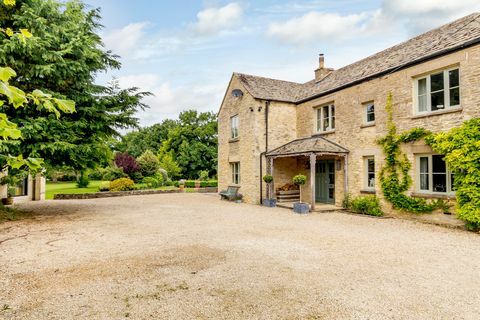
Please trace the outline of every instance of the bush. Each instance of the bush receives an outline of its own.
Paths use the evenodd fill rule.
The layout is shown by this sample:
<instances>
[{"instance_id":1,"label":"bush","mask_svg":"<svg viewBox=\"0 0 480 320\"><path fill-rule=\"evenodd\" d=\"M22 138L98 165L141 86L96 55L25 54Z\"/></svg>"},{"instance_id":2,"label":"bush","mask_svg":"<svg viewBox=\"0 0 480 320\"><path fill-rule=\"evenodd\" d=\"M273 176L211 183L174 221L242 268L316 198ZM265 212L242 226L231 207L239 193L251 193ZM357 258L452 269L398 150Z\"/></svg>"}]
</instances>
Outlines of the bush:
<instances>
[{"instance_id":1,"label":"bush","mask_svg":"<svg viewBox=\"0 0 480 320\"><path fill-rule=\"evenodd\" d=\"M158 172L155 176L147 177L143 178L142 183L147 185L150 188L158 188L164 185L163 176L159 173Z\"/></svg>"},{"instance_id":2,"label":"bush","mask_svg":"<svg viewBox=\"0 0 480 320\"><path fill-rule=\"evenodd\" d=\"M188 188L195 188L196 183L195 180L186 180L185 183L185 187Z\"/></svg>"},{"instance_id":3,"label":"bush","mask_svg":"<svg viewBox=\"0 0 480 320\"><path fill-rule=\"evenodd\" d=\"M158 173L160 173L162 175L163 179L163 181L165 181L169 180L168 172L164 169L160 168L158 171Z\"/></svg>"},{"instance_id":4,"label":"bush","mask_svg":"<svg viewBox=\"0 0 480 320\"><path fill-rule=\"evenodd\" d=\"M104 172L103 168L98 168L90 172L88 176L90 180L99 181L97 180L102 180L103 172Z\"/></svg>"},{"instance_id":5,"label":"bush","mask_svg":"<svg viewBox=\"0 0 480 320\"><path fill-rule=\"evenodd\" d=\"M124 173L122 169L115 166L111 166L100 170L102 173L101 180L107 181L111 181L122 178L127 177L128 177L128 175Z\"/></svg>"},{"instance_id":6,"label":"bush","mask_svg":"<svg viewBox=\"0 0 480 320\"><path fill-rule=\"evenodd\" d=\"M134 181L128 178L121 178L110 182L110 191L124 191L133 190L134 188Z\"/></svg>"},{"instance_id":7,"label":"bush","mask_svg":"<svg viewBox=\"0 0 480 320\"><path fill-rule=\"evenodd\" d=\"M174 181L173 183L173 187L174 186L178 188L180 184L179 181Z\"/></svg>"},{"instance_id":8,"label":"bush","mask_svg":"<svg viewBox=\"0 0 480 320\"><path fill-rule=\"evenodd\" d=\"M169 179L165 181L164 185L167 186L172 186L175 184L172 182L173 181Z\"/></svg>"},{"instance_id":9,"label":"bush","mask_svg":"<svg viewBox=\"0 0 480 320\"><path fill-rule=\"evenodd\" d=\"M360 196L355 198L351 198L350 195L347 195L343 202L344 208L348 209L356 213L374 216L383 216L384 214L381 209L380 202L376 196Z\"/></svg>"},{"instance_id":10,"label":"bush","mask_svg":"<svg viewBox=\"0 0 480 320\"><path fill-rule=\"evenodd\" d=\"M300 174L293 177L293 183L296 185L301 186L299 185L304 185L306 183L307 179L308 178L304 175Z\"/></svg>"},{"instance_id":11,"label":"bush","mask_svg":"<svg viewBox=\"0 0 480 320\"><path fill-rule=\"evenodd\" d=\"M160 168L159 160L151 150L146 150L141 156L137 158L137 163L138 163L140 167L140 171L145 177L149 177L153 176L157 173Z\"/></svg>"},{"instance_id":12,"label":"bush","mask_svg":"<svg viewBox=\"0 0 480 320\"><path fill-rule=\"evenodd\" d=\"M160 160L160 167L165 170L167 171L169 177L173 179L179 177L181 170L180 166L178 164L175 160L171 153L164 153L163 155L161 152L159 156Z\"/></svg>"},{"instance_id":13,"label":"bush","mask_svg":"<svg viewBox=\"0 0 480 320\"><path fill-rule=\"evenodd\" d=\"M102 192L110 191L110 182L102 182L99 186L99 191Z\"/></svg>"},{"instance_id":14,"label":"bush","mask_svg":"<svg viewBox=\"0 0 480 320\"><path fill-rule=\"evenodd\" d=\"M207 170L203 170L199 172L199 180L202 181L207 181L209 178L209 172Z\"/></svg>"},{"instance_id":15,"label":"bush","mask_svg":"<svg viewBox=\"0 0 480 320\"><path fill-rule=\"evenodd\" d=\"M127 153L116 153L114 162L117 167L122 169L124 173L131 177L134 173L139 171L140 167L137 162L135 158Z\"/></svg>"},{"instance_id":16,"label":"bush","mask_svg":"<svg viewBox=\"0 0 480 320\"><path fill-rule=\"evenodd\" d=\"M77 181L76 185L77 185L78 188L87 188L90 183L90 181L88 175L86 173L82 173Z\"/></svg>"},{"instance_id":17,"label":"bush","mask_svg":"<svg viewBox=\"0 0 480 320\"><path fill-rule=\"evenodd\" d=\"M139 183L144 177L140 171L138 171L133 173L132 173L130 177L134 182Z\"/></svg>"}]
</instances>

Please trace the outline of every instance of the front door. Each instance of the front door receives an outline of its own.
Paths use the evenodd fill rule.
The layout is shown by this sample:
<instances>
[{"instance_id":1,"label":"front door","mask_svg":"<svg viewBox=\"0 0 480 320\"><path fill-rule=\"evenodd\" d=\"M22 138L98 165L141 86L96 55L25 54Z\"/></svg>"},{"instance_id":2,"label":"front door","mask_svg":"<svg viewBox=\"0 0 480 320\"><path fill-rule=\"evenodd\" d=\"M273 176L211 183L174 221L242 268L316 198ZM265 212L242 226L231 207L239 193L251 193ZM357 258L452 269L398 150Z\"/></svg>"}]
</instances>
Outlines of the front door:
<instances>
[{"instance_id":1,"label":"front door","mask_svg":"<svg viewBox=\"0 0 480 320\"><path fill-rule=\"evenodd\" d=\"M316 202L329 203L334 203L335 201L334 195L335 191L335 165L334 160L319 160L316 164L315 194Z\"/></svg>"}]
</instances>

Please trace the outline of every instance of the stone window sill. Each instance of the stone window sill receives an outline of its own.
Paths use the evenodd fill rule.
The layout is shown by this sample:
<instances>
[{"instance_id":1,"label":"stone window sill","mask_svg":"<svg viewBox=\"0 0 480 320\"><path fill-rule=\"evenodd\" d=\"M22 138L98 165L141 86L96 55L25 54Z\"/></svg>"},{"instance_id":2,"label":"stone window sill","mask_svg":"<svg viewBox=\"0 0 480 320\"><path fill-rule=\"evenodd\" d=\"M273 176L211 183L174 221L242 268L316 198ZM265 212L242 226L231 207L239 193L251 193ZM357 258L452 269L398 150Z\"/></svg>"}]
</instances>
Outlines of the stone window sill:
<instances>
[{"instance_id":1,"label":"stone window sill","mask_svg":"<svg viewBox=\"0 0 480 320\"><path fill-rule=\"evenodd\" d=\"M427 112L429 113L415 115L410 118L412 119L416 119L423 118L440 115L452 113L460 112L464 109L461 107L454 107L456 108L447 109L439 111Z\"/></svg>"},{"instance_id":2,"label":"stone window sill","mask_svg":"<svg viewBox=\"0 0 480 320\"><path fill-rule=\"evenodd\" d=\"M321 136L330 134L335 133L335 129L331 130L322 132L318 132L312 135L313 136Z\"/></svg>"},{"instance_id":3,"label":"stone window sill","mask_svg":"<svg viewBox=\"0 0 480 320\"><path fill-rule=\"evenodd\" d=\"M361 192L359 193L364 194L376 194L376 190L363 189L359 191Z\"/></svg>"},{"instance_id":4,"label":"stone window sill","mask_svg":"<svg viewBox=\"0 0 480 320\"><path fill-rule=\"evenodd\" d=\"M230 139L229 142L230 143L238 142L240 140L237 136L237 138Z\"/></svg>"},{"instance_id":5,"label":"stone window sill","mask_svg":"<svg viewBox=\"0 0 480 320\"><path fill-rule=\"evenodd\" d=\"M372 123L366 123L361 125L360 128L374 127L376 125L375 122L370 122Z\"/></svg>"},{"instance_id":6,"label":"stone window sill","mask_svg":"<svg viewBox=\"0 0 480 320\"><path fill-rule=\"evenodd\" d=\"M452 200L456 200L456 196L452 194L439 194L421 193L415 192L410 195L413 197L431 199L439 199Z\"/></svg>"}]
</instances>

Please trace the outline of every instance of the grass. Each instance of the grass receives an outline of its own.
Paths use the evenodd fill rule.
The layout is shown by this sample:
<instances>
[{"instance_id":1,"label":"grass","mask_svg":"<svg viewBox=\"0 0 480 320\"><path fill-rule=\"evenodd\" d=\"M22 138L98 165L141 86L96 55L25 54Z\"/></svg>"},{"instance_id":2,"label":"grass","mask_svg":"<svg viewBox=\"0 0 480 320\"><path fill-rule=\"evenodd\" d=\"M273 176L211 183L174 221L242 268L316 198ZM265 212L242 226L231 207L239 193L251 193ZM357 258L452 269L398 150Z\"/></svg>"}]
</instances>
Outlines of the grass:
<instances>
[{"instance_id":1,"label":"grass","mask_svg":"<svg viewBox=\"0 0 480 320\"><path fill-rule=\"evenodd\" d=\"M27 212L23 212L17 209L9 207L6 207L1 204L0 205L0 223L4 222L5 221L13 221L18 220L22 218L28 217L30 214Z\"/></svg>"},{"instance_id":2,"label":"grass","mask_svg":"<svg viewBox=\"0 0 480 320\"><path fill-rule=\"evenodd\" d=\"M90 193L94 193L99 191L99 187L102 181L90 181L89 187L85 188L79 188L76 186L76 182L57 182L55 183L51 182L47 182L46 187L46 199L53 199L54 194L77 194Z\"/></svg>"}]
</instances>

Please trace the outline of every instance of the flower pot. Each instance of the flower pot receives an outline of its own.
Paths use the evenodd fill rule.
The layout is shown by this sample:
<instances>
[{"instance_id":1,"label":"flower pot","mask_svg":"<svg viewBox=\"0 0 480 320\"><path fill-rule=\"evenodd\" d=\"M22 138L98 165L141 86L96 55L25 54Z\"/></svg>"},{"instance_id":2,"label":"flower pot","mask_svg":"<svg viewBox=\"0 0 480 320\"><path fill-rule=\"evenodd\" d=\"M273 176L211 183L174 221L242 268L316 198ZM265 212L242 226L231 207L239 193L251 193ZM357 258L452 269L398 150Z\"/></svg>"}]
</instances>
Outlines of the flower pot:
<instances>
[{"instance_id":1,"label":"flower pot","mask_svg":"<svg viewBox=\"0 0 480 320\"><path fill-rule=\"evenodd\" d=\"M9 197L7 198L2 198L2 204L5 205L12 205L13 203L13 197Z\"/></svg>"},{"instance_id":2,"label":"flower pot","mask_svg":"<svg viewBox=\"0 0 480 320\"><path fill-rule=\"evenodd\" d=\"M299 202L295 202L293 206L293 211L296 213L300 214L304 214L309 213L310 209L310 205L307 203Z\"/></svg>"},{"instance_id":3,"label":"flower pot","mask_svg":"<svg viewBox=\"0 0 480 320\"><path fill-rule=\"evenodd\" d=\"M268 207L276 207L276 204L277 200L275 199L263 199L263 206Z\"/></svg>"}]
</instances>

